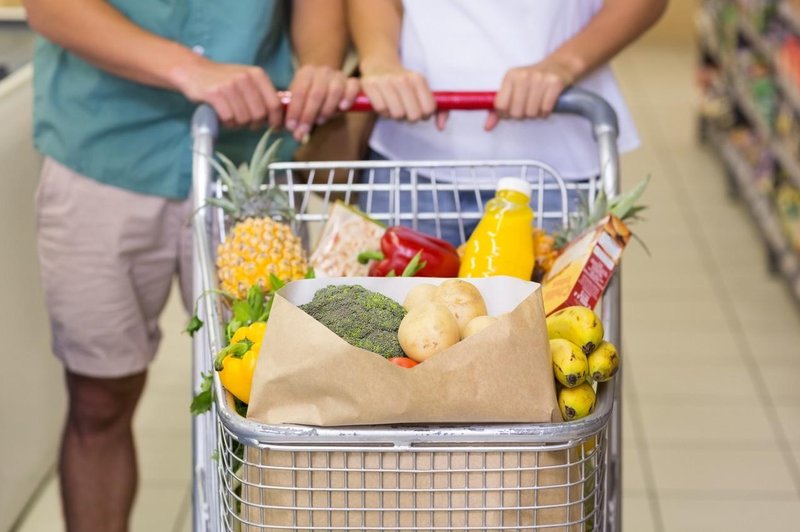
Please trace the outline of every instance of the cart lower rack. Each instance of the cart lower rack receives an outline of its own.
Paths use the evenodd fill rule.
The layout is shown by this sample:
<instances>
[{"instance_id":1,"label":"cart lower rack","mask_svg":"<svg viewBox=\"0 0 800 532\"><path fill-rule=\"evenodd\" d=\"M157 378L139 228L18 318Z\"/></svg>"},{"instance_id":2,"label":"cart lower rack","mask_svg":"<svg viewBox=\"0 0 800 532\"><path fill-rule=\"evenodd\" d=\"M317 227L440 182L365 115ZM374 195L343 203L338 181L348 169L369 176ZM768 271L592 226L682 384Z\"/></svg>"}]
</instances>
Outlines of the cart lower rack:
<instances>
[{"instance_id":1,"label":"cart lower rack","mask_svg":"<svg viewBox=\"0 0 800 532\"><path fill-rule=\"evenodd\" d=\"M215 375L216 408L194 420L193 435L194 471L194 530L290 530L621 530L621 447L620 414L621 374L613 381L599 385L596 411L579 421L565 423L451 426L382 426L331 428L259 424L241 417ZM555 169L537 161L282 163L270 166L270 182L286 191L295 212L294 228L308 246L314 243L326 219L332 198L360 206L376 219L392 224L405 223L439 235L448 227L463 241L482 214L484 199L493 195L497 178L514 175L527 179L533 187L532 203L539 226L561 227L569 215L569 199L579 193L592 201L601 186L611 197L619 191L615 115L606 102L588 93L572 90L562 95L556 111L582 115L592 122L602 170L598 180L565 183ZM224 237L225 223L220 211L204 207L207 196L221 192L208 162L216 133L216 119L208 107L198 110L194 122L194 198L199 212L194 221L195 253L195 294L200 300L198 311L206 326L193 338L195 390L202 372L211 372L213 354L223 347L222 307L210 290L216 286L211 245ZM620 345L619 279L616 275L602 301L601 315L609 342ZM439 99L439 108L447 107L447 98ZM484 107L492 101L483 96Z\"/></svg>"}]
</instances>

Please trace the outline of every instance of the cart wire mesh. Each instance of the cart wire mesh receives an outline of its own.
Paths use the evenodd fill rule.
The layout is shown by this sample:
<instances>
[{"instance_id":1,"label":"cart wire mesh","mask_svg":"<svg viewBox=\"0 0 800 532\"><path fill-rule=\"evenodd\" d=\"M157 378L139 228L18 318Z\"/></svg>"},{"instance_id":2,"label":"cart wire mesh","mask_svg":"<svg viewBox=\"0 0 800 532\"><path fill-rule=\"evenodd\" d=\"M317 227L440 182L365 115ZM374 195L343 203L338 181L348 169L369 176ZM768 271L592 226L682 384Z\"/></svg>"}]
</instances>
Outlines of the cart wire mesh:
<instances>
[{"instance_id":1,"label":"cart wire mesh","mask_svg":"<svg viewBox=\"0 0 800 532\"><path fill-rule=\"evenodd\" d=\"M243 446L232 432L223 427L219 436L221 497L224 530L313 530L317 531L412 530L595 530L595 523L603 523L602 487L605 473L606 427L589 437L557 444L426 444L421 442L409 449L374 445L273 445Z\"/></svg>"}]
</instances>

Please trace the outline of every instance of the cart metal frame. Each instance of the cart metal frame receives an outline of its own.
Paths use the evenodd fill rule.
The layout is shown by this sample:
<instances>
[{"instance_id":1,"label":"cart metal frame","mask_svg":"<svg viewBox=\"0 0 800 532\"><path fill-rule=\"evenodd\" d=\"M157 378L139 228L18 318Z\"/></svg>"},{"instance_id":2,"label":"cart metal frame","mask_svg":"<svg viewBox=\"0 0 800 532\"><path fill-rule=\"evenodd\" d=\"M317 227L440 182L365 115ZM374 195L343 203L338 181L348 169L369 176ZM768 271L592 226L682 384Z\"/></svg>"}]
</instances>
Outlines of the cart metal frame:
<instances>
[{"instance_id":1,"label":"cart metal frame","mask_svg":"<svg viewBox=\"0 0 800 532\"><path fill-rule=\"evenodd\" d=\"M193 530L204 531L250 529L245 518L233 516L238 510L231 480L241 483L241 466L265 468L234 454L232 447L238 446L291 453L335 453L468 453L517 453L534 452L583 449L574 461L570 458L567 468L592 462L592 496L595 502L591 515L566 525L591 523L593 530L621 531L621 402L622 370L612 382L598 385L598 401L594 412L584 419L566 423L453 426L380 426L331 428L257 424L238 415L215 374L214 378L215 404L211 412L193 419ZM270 179L288 192L298 213L299 230L306 224L323 223L327 209L311 213L307 207L313 192L322 196L323 203L329 201L331 194L374 191L411 192L418 190L483 192L494 189L494 183L474 185L447 178L447 172L489 170L493 175L513 168L531 181L534 191L555 190L562 194L561 212L542 212L542 194L533 204L540 224L546 219L566 220L566 188L579 188L593 198L599 184L610 198L619 193L619 165L616 115L609 104L596 95L572 88L560 96L555 112L581 116L590 122L597 147L601 171L600 179L583 185L566 184L554 169L537 161L376 162L372 161L324 163L281 163L270 166ZM200 106L193 119L193 202L197 213L193 221L194 251L194 294L198 301L198 312L205 325L193 338L193 390L198 391L203 373L212 372L213 354L224 345L222 310L218 298L208 290L216 287L212 244L225 233L221 212L205 206L207 197L220 192L210 162L218 128L216 116L208 106ZM620 298L620 274L617 270L601 303L601 314L608 339L621 348ZM382 526L377 528L401 530L553 529L549 526L488 526L467 527L433 526ZM361 526L334 526L329 515L327 524L290 527L299 530L375 530L364 524L365 514L376 510L362 508ZM425 218L414 212L401 212L397 201L392 209L376 216L392 223ZM378 170L392 171L393 181L387 185L373 184L372 176ZM521 486L511 489L517 492L517 523L521 511L548 507L520 503ZM347 184L333 184L333 171L348 171ZM340 490L328 486L328 503L319 510L333 512L330 501L331 491L357 491L346 487ZM412 184L400 185L398 177L402 170L412 174ZM366 183L358 183L358 172L370 172ZM311 463L295 469L311 474L315 467ZM481 472L480 468L460 470L464 475ZM339 471L328 464L324 468L330 480L331 471ZM511 472L528 471L519 463ZM261 503L257 509L267 512L271 506ZM464 215L465 219L480 217L480 212ZM587 452L585 443L591 440L595 445ZM296 511L309 509L298 503ZM460 491L477 491L468 486ZM484 509L498 512L507 508ZM472 509L460 508L466 514Z\"/></svg>"}]
</instances>

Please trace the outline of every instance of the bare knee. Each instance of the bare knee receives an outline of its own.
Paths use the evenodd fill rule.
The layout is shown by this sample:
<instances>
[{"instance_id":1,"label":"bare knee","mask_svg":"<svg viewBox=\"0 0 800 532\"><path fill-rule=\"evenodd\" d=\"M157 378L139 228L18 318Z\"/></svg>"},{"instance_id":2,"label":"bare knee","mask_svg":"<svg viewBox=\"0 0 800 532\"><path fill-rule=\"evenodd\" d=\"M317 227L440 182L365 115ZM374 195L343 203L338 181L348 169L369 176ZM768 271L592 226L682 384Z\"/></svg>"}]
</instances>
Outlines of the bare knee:
<instances>
[{"instance_id":1,"label":"bare knee","mask_svg":"<svg viewBox=\"0 0 800 532\"><path fill-rule=\"evenodd\" d=\"M101 379L77 375L67 372L67 384L69 396L68 429L74 431L83 438L110 436L130 430L131 420L143 388L145 380L145 373L129 377L109 379Z\"/></svg>"}]
</instances>

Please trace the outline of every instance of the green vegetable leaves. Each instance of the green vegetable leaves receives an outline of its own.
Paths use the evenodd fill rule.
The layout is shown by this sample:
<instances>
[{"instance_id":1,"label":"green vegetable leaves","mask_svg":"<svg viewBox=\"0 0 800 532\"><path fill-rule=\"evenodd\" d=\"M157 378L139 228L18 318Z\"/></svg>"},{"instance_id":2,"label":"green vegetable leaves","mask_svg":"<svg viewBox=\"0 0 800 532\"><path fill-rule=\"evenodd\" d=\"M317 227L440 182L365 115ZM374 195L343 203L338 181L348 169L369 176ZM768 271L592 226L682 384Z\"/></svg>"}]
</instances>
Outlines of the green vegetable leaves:
<instances>
[{"instance_id":1,"label":"green vegetable leaves","mask_svg":"<svg viewBox=\"0 0 800 532\"><path fill-rule=\"evenodd\" d=\"M200 415L210 411L213 404L214 397L213 384L213 377L211 372L201 374L202 380L199 392L194 397L190 406L190 411L192 415Z\"/></svg>"},{"instance_id":2,"label":"green vegetable leaves","mask_svg":"<svg viewBox=\"0 0 800 532\"><path fill-rule=\"evenodd\" d=\"M184 331L193 337L194 333L201 329L204 324L195 313L190 319Z\"/></svg>"}]
</instances>

